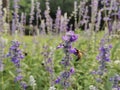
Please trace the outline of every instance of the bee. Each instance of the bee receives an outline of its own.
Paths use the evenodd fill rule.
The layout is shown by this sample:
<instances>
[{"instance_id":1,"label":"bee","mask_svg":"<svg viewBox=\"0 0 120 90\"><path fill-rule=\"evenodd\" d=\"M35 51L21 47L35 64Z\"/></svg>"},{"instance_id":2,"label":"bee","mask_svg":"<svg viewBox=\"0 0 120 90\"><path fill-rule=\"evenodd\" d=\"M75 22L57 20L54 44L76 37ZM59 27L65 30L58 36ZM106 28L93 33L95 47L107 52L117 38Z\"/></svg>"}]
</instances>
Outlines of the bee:
<instances>
[{"instance_id":1,"label":"bee","mask_svg":"<svg viewBox=\"0 0 120 90\"><path fill-rule=\"evenodd\" d=\"M28 53L27 52L23 52L24 56L28 56Z\"/></svg>"},{"instance_id":2,"label":"bee","mask_svg":"<svg viewBox=\"0 0 120 90\"><path fill-rule=\"evenodd\" d=\"M76 50L76 54L75 54L77 57L78 58L74 61L76 61L80 60L84 53L81 51L77 49Z\"/></svg>"},{"instance_id":3,"label":"bee","mask_svg":"<svg viewBox=\"0 0 120 90\"><path fill-rule=\"evenodd\" d=\"M44 66L45 66L45 62L42 62L41 65Z\"/></svg>"}]
</instances>

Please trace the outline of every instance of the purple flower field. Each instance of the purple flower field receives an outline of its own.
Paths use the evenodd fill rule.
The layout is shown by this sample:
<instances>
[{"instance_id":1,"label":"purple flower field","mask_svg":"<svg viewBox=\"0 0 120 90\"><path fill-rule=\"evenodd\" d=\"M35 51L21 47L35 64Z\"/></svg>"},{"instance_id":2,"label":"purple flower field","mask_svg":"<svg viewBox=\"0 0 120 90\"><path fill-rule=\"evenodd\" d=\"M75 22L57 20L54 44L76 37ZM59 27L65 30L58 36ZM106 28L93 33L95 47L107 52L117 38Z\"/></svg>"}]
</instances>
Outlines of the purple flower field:
<instances>
[{"instance_id":1,"label":"purple flower field","mask_svg":"<svg viewBox=\"0 0 120 90\"><path fill-rule=\"evenodd\" d=\"M120 0L0 0L0 90L120 90Z\"/></svg>"}]
</instances>

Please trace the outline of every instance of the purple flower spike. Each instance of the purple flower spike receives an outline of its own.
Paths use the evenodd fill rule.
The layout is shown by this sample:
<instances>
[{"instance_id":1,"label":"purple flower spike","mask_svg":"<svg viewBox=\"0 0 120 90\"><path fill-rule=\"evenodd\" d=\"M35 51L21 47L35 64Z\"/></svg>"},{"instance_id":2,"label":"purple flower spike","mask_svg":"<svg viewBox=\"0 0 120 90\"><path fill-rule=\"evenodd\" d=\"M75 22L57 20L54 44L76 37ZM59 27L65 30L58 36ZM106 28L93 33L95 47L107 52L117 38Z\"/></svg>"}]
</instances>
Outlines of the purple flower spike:
<instances>
[{"instance_id":1,"label":"purple flower spike","mask_svg":"<svg viewBox=\"0 0 120 90\"><path fill-rule=\"evenodd\" d=\"M61 84L63 88L68 88L69 87L71 83L70 82L70 78L75 71L73 67L69 67L71 66L70 60L71 62L72 57L71 59L71 54L75 54L76 56L77 52L76 48L74 48L72 47L72 43L76 41L78 39L78 35L76 35L73 31L69 31L65 34L66 35L62 37L63 43L58 46L58 48L63 48L64 54L65 55L62 59L60 63L61 63L62 66L63 64L63 68L64 68L59 77L59 79L58 77L56 81L55 79L55 82L56 84L60 82L60 84ZM70 69L67 69L68 68Z\"/></svg>"},{"instance_id":2,"label":"purple flower spike","mask_svg":"<svg viewBox=\"0 0 120 90\"><path fill-rule=\"evenodd\" d=\"M110 61L110 49L113 47L111 45L107 45L105 41L105 37L104 39L102 39L100 44L101 44L99 49L99 53L96 58L98 61L99 59L99 66L97 71L96 69L93 73L92 71L92 74L100 76L96 78L96 80L100 83L101 83L103 79L102 78L98 78L101 77L109 70L107 70L107 66L106 63Z\"/></svg>"},{"instance_id":3,"label":"purple flower spike","mask_svg":"<svg viewBox=\"0 0 120 90\"><path fill-rule=\"evenodd\" d=\"M9 51L7 56L11 58L11 60L15 66L16 68L16 72L17 74L14 81L17 82L22 83L23 81L22 82L23 77L21 73L22 70L21 69L20 61L24 58L24 56L22 52L19 47L20 47L20 43L17 41L12 41L12 45L9 49ZM24 84L23 83L22 88L25 90L26 85Z\"/></svg>"},{"instance_id":4,"label":"purple flower spike","mask_svg":"<svg viewBox=\"0 0 120 90\"><path fill-rule=\"evenodd\" d=\"M65 71L65 73L64 71L61 75L62 78L66 79L70 77L70 72Z\"/></svg>"}]
</instances>

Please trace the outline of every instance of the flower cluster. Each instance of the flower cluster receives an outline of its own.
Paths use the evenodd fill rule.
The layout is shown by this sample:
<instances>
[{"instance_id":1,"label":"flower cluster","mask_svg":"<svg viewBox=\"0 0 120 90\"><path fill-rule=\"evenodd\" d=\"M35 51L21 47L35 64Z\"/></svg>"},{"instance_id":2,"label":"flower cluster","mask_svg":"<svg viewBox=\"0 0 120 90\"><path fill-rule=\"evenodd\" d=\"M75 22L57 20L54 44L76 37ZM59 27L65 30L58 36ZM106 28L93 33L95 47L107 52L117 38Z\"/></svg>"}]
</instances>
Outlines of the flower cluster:
<instances>
[{"instance_id":1,"label":"flower cluster","mask_svg":"<svg viewBox=\"0 0 120 90\"><path fill-rule=\"evenodd\" d=\"M69 64L70 56L70 54L76 54L76 49L72 47L72 43L76 41L78 39L78 35L74 34L74 32L72 31L68 31L70 32L67 32L65 36L62 37L62 39L64 42L65 43L60 43L60 45L56 47L59 48L63 48L64 49L64 53L67 55L63 58L61 63L65 65L65 66Z\"/></svg>"},{"instance_id":2,"label":"flower cluster","mask_svg":"<svg viewBox=\"0 0 120 90\"><path fill-rule=\"evenodd\" d=\"M99 76L99 78L95 79L99 82L102 82L102 78L100 77L104 76L105 72L107 72L107 67L106 62L109 62L110 60L110 49L113 47L111 45L107 46L106 44L105 46L105 41L103 40L101 40L101 46L99 50L99 55L97 56L97 60L99 60L99 66L98 70L93 72L93 74L95 74Z\"/></svg>"},{"instance_id":3,"label":"flower cluster","mask_svg":"<svg viewBox=\"0 0 120 90\"><path fill-rule=\"evenodd\" d=\"M120 85L119 84L120 80L120 76L116 74L114 77L110 78L110 81L113 81L112 90L120 90Z\"/></svg>"},{"instance_id":4,"label":"flower cluster","mask_svg":"<svg viewBox=\"0 0 120 90\"><path fill-rule=\"evenodd\" d=\"M55 81L56 84L59 83L61 82L59 81L69 78L75 71L73 67L71 67L69 71L65 71L61 73L61 74ZM67 82L64 82L65 86Z\"/></svg>"},{"instance_id":5,"label":"flower cluster","mask_svg":"<svg viewBox=\"0 0 120 90\"><path fill-rule=\"evenodd\" d=\"M11 61L14 63L17 68L21 67L20 66L20 59L21 61L24 57L23 53L22 52L19 48L20 44L18 41L12 41L12 45L9 50L8 56L12 57L11 58Z\"/></svg>"},{"instance_id":6,"label":"flower cluster","mask_svg":"<svg viewBox=\"0 0 120 90\"><path fill-rule=\"evenodd\" d=\"M50 80L50 87L53 87L54 85L54 62L52 57L53 55L53 53L54 51L52 47L50 50L49 46L44 46L43 49L42 55L44 56L44 60L43 60L42 64L45 68L49 74ZM51 88L50 90L52 90Z\"/></svg>"},{"instance_id":7,"label":"flower cluster","mask_svg":"<svg viewBox=\"0 0 120 90\"><path fill-rule=\"evenodd\" d=\"M73 31L68 31L70 32L67 32L65 36L62 37L62 39L64 43L62 43L57 47L59 48L63 48L65 56L63 58L61 62L61 64L62 64L64 69L61 73L59 77L55 80L55 83L62 83L60 84L64 87L62 88L66 88L70 86L70 78L71 76L74 72L74 68L69 66L72 66L70 65L70 61L71 59L70 54L73 53L72 43L76 41L78 38L79 37L75 34L74 33Z\"/></svg>"},{"instance_id":8,"label":"flower cluster","mask_svg":"<svg viewBox=\"0 0 120 90\"><path fill-rule=\"evenodd\" d=\"M72 31L68 31L70 32L67 32L65 36L62 37L63 41L67 42L66 43L66 44L74 42L78 39L78 35L74 34L74 32Z\"/></svg>"},{"instance_id":9,"label":"flower cluster","mask_svg":"<svg viewBox=\"0 0 120 90\"><path fill-rule=\"evenodd\" d=\"M97 60L102 61L106 61L106 62L110 61L110 49L113 47L110 45L108 46L104 46L100 47L99 51L100 49L100 52L98 56L97 55Z\"/></svg>"},{"instance_id":10,"label":"flower cluster","mask_svg":"<svg viewBox=\"0 0 120 90\"><path fill-rule=\"evenodd\" d=\"M22 52L19 47L20 47L20 43L17 41L12 41L12 45L9 50L9 52L7 56L11 58L11 60L14 64L16 68L16 70L17 76L16 76L14 81L16 82L20 82L21 85L24 90L28 87L27 86L26 83L22 80L23 78L21 71L22 71L21 68L20 62L24 57L23 53Z\"/></svg>"}]
</instances>

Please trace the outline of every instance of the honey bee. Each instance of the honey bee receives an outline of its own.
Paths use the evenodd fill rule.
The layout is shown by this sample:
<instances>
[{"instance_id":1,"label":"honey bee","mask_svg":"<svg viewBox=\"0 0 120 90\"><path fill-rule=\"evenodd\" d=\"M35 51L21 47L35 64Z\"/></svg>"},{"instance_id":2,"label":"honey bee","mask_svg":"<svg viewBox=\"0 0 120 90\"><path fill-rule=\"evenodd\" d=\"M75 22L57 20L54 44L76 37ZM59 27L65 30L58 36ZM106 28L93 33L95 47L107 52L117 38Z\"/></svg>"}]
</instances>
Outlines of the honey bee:
<instances>
[{"instance_id":1,"label":"honey bee","mask_svg":"<svg viewBox=\"0 0 120 90\"><path fill-rule=\"evenodd\" d=\"M81 51L77 49L76 48L76 53L77 59L74 61L76 61L80 60L84 53Z\"/></svg>"}]
</instances>

